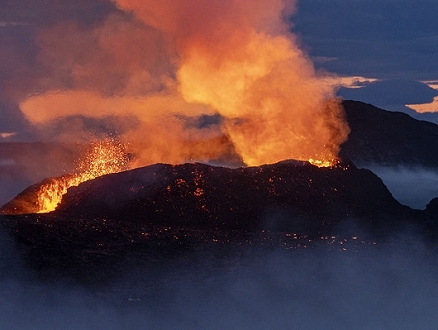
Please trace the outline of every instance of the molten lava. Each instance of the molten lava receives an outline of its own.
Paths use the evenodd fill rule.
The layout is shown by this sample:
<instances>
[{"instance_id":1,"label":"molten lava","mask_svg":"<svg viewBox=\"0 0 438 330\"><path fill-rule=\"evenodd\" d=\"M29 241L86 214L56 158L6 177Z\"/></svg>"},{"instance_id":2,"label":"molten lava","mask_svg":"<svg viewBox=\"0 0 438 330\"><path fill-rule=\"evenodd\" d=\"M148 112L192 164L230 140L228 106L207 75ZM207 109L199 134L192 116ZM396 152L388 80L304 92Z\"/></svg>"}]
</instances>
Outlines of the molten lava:
<instances>
[{"instance_id":1,"label":"molten lava","mask_svg":"<svg viewBox=\"0 0 438 330\"><path fill-rule=\"evenodd\" d=\"M53 178L41 185L37 192L37 213L47 213L53 211L61 201L63 196L70 187L79 185L81 183L103 175L120 172L127 169L128 160L128 156L125 145L113 139L105 139L93 143L86 152L85 156L77 161L77 173L62 176L57 178Z\"/></svg>"},{"instance_id":2,"label":"molten lava","mask_svg":"<svg viewBox=\"0 0 438 330\"><path fill-rule=\"evenodd\" d=\"M330 160L322 160L310 158L308 161L310 163L318 167L331 167L335 165L340 161L336 159Z\"/></svg>"}]
</instances>

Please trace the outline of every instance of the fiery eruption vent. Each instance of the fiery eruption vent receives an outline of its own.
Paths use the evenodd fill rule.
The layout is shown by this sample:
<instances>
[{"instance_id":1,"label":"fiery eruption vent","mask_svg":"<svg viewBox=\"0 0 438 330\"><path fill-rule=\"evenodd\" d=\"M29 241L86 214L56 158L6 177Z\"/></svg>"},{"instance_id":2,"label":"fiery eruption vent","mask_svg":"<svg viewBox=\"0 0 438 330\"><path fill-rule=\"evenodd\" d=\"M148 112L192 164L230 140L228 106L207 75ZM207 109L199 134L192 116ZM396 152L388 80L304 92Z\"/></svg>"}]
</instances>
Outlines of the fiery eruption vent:
<instances>
[{"instance_id":1,"label":"fiery eruption vent","mask_svg":"<svg viewBox=\"0 0 438 330\"><path fill-rule=\"evenodd\" d=\"M48 179L46 183L42 184L36 193L37 195L37 213L45 213L53 211L61 201L68 188L79 185L80 183L108 174L120 172L127 169L128 159L125 145L113 139L105 139L93 143L88 149L84 157L77 161L77 169L78 173L65 175L57 178Z\"/></svg>"}]
</instances>

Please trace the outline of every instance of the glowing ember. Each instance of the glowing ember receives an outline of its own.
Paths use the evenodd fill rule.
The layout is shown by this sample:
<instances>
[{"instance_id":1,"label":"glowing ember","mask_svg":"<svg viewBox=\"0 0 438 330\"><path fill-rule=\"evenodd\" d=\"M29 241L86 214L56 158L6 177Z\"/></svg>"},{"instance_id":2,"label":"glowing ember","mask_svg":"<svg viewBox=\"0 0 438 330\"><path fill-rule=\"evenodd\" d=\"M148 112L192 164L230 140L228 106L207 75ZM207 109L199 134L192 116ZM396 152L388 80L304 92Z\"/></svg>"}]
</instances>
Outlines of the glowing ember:
<instances>
[{"instance_id":1,"label":"glowing ember","mask_svg":"<svg viewBox=\"0 0 438 330\"><path fill-rule=\"evenodd\" d=\"M126 145L123 144L113 139L106 139L92 144L90 149L84 158L79 160L77 167L81 177L85 179L84 181L93 179L100 176L113 173L116 173L127 169L128 159L126 151Z\"/></svg>"},{"instance_id":2,"label":"glowing ember","mask_svg":"<svg viewBox=\"0 0 438 330\"><path fill-rule=\"evenodd\" d=\"M38 205L39 209L38 213L45 213L53 211L61 201L64 194L67 193L67 189L73 186L76 186L83 182L108 174L120 172L127 169L128 159L125 145L113 139L107 139L94 142L86 153L85 158L77 160L77 169L78 173L67 175L52 179L47 183L41 186L37 193L38 197Z\"/></svg>"},{"instance_id":3,"label":"glowing ember","mask_svg":"<svg viewBox=\"0 0 438 330\"><path fill-rule=\"evenodd\" d=\"M307 161L313 165L320 167L329 167L334 166L337 161L333 160L316 160L312 158L311 158Z\"/></svg>"}]
</instances>

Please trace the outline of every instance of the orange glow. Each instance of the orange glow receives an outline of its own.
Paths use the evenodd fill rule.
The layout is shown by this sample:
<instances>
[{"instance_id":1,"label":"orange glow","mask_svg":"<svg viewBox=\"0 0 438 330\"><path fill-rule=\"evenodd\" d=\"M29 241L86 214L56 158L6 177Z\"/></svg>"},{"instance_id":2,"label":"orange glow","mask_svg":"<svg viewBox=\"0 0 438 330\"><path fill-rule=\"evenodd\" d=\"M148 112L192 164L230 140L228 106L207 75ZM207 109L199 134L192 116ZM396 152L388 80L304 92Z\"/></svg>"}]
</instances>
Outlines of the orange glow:
<instances>
[{"instance_id":1,"label":"orange glow","mask_svg":"<svg viewBox=\"0 0 438 330\"><path fill-rule=\"evenodd\" d=\"M123 132L119 139L131 145L136 157L134 166L143 166L158 162L175 163L237 159L249 166L273 163L286 159L309 160L320 167L331 163L338 157L339 147L348 137L349 132L341 105L335 98L333 83L315 70L308 56L301 49L296 37L292 34L288 16L295 10L295 0L195 0L191 1L171 0L112 0L120 10L132 13L128 18L111 18L88 32L67 24L44 30L40 36L41 58L46 65L60 64L52 70L60 75L68 71L71 75L71 89L50 90L23 100L20 105L22 111L33 124L44 125L60 117L79 116L98 117L132 115L139 119L139 125ZM192 125L190 121L204 115L216 115L221 119L211 125ZM86 135L79 124L75 131L55 138L69 140ZM66 33L75 40L74 47L64 41Z\"/></svg>"},{"instance_id":2,"label":"orange glow","mask_svg":"<svg viewBox=\"0 0 438 330\"><path fill-rule=\"evenodd\" d=\"M57 206L61 201L63 196L70 187L79 185L81 183L103 175L120 172L127 169L128 159L124 145L112 139L97 141L90 146L83 159L78 159L77 168L78 173L63 176L56 178L50 179L48 183L42 185L37 192L37 197L39 209L38 213L47 213L55 210Z\"/></svg>"},{"instance_id":3,"label":"orange glow","mask_svg":"<svg viewBox=\"0 0 438 330\"><path fill-rule=\"evenodd\" d=\"M433 100L431 103L417 104L411 104L405 105L408 107L414 110L419 113L438 112L438 95L436 98L435 96Z\"/></svg>"},{"instance_id":4,"label":"orange glow","mask_svg":"<svg viewBox=\"0 0 438 330\"><path fill-rule=\"evenodd\" d=\"M122 9L131 10L142 20L168 34L175 40L175 46L181 57L181 61L177 74L180 92L186 101L192 104L205 104L210 106L224 117L222 129L232 142L237 152L248 166L271 163L290 158L301 160L316 159L322 163L335 159L339 150L339 145L347 139L349 130L342 116L343 111L338 103L330 101L334 99L333 88L323 79L319 79L310 60L299 48L282 16L286 8L290 13L295 2L278 0L270 2L260 0L194 1L189 3L173 0L159 1L115 0Z\"/></svg>"},{"instance_id":5,"label":"orange glow","mask_svg":"<svg viewBox=\"0 0 438 330\"><path fill-rule=\"evenodd\" d=\"M333 88L323 79L319 79L310 60L299 48L282 17L282 10L291 8L291 2L278 0L271 2L262 1L234 0L224 5L222 1L195 1L188 5L184 2L173 0L162 1L116 0L121 9L133 10L139 18L173 37L182 61L177 72L180 92L186 101L192 104L207 104L224 118L222 129L232 142L245 163L250 166L276 162L291 158L301 160L316 159L320 165L337 158L340 144L346 140L349 132L343 117L343 112L339 104L330 100L334 99Z\"/></svg>"},{"instance_id":6,"label":"orange glow","mask_svg":"<svg viewBox=\"0 0 438 330\"><path fill-rule=\"evenodd\" d=\"M313 165L314 165L318 167L329 167L333 166L336 162L337 161L331 160L315 160L311 158L307 161Z\"/></svg>"}]
</instances>

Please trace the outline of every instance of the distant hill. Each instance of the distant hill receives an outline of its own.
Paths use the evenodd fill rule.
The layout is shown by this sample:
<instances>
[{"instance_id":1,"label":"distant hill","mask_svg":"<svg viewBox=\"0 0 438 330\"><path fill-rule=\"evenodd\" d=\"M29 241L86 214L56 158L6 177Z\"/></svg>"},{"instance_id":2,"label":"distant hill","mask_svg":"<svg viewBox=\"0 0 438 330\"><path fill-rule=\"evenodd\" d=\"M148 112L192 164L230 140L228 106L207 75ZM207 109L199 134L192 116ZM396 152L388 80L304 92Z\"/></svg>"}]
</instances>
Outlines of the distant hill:
<instances>
[{"instance_id":1,"label":"distant hill","mask_svg":"<svg viewBox=\"0 0 438 330\"><path fill-rule=\"evenodd\" d=\"M350 160L359 165L366 163L389 166L407 166L438 167L438 125L430 122L417 120L404 113L387 111L362 102L346 100L343 104L351 131L348 141L343 144L340 154L341 158Z\"/></svg>"}]
</instances>

